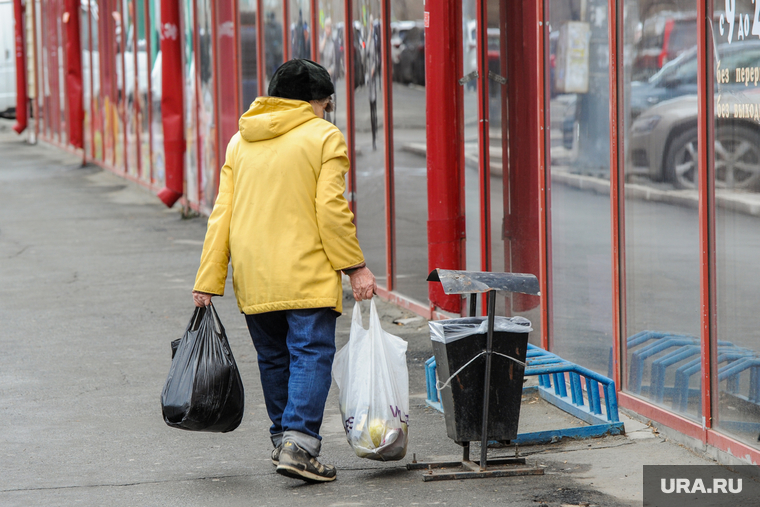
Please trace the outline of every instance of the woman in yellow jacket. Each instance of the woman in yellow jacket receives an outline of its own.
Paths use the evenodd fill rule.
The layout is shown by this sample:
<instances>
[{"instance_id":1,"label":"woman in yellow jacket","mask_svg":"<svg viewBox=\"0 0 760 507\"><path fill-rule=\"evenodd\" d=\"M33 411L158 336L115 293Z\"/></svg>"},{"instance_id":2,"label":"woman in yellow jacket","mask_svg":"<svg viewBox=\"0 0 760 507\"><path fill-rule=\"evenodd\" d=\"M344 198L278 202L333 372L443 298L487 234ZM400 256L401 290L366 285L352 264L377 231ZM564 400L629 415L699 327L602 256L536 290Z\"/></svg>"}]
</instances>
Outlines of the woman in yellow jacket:
<instances>
[{"instance_id":1,"label":"woman in yellow jacket","mask_svg":"<svg viewBox=\"0 0 760 507\"><path fill-rule=\"evenodd\" d=\"M259 97L239 120L239 132L231 138L220 177L219 192L211 214L193 293L196 306L208 305L213 295L223 295L229 262L232 266L234 290L240 310L244 313L257 354L266 407L272 423L270 431L275 449L271 456L280 474L309 481L330 481L336 478L335 468L317 461L321 445L320 428L331 379L331 370L335 349L335 322L342 309L341 271L349 275L356 300L370 299L376 288L374 276L365 265L344 191L349 162L344 137L336 127L322 118L332 105L333 84L325 68L307 59L286 61L275 73L269 87L269 97Z\"/></svg>"}]
</instances>

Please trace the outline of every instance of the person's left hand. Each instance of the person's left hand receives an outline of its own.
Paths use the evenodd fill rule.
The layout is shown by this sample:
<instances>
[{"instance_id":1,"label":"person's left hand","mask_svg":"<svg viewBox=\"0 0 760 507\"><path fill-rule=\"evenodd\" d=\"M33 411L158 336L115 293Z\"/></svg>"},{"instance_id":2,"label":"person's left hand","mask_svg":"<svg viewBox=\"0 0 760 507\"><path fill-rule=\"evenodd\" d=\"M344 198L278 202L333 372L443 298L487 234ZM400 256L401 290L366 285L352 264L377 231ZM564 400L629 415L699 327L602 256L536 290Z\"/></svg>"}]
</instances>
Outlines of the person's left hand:
<instances>
[{"instance_id":1,"label":"person's left hand","mask_svg":"<svg viewBox=\"0 0 760 507\"><path fill-rule=\"evenodd\" d=\"M193 300L196 307L205 307L210 305L211 303L212 294L205 293L196 291L193 291Z\"/></svg>"}]
</instances>

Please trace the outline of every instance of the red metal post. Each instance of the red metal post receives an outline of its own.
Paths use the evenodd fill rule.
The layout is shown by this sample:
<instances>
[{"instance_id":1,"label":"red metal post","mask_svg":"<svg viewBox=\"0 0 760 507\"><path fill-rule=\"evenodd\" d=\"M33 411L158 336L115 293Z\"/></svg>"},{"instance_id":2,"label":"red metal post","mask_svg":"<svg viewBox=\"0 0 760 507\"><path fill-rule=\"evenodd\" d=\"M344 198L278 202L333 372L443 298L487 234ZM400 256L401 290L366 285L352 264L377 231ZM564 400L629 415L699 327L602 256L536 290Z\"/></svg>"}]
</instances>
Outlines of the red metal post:
<instances>
[{"instance_id":1,"label":"red metal post","mask_svg":"<svg viewBox=\"0 0 760 507\"><path fill-rule=\"evenodd\" d=\"M716 336L715 301L714 295L715 281L715 231L714 156L714 85L713 49L711 32L712 24L712 0L701 3L701 8L697 14L697 29L698 89L698 169L700 264L700 277L702 377L701 388L702 427L708 429L713 427L713 410L717 401L717 395L714 400L712 394L717 385L717 370L715 362L716 340L711 339Z\"/></svg>"},{"instance_id":2,"label":"red metal post","mask_svg":"<svg viewBox=\"0 0 760 507\"><path fill-rule=\"evenodd\" d=\"M26 65L25 42L24 31L25 21L24 6L21 0L14 0L15 36L16 90L16 121L13 128L19 135L27 128L27 102L28 104L26 78L27 70Z\"/></svg>"},{"instance_id":3,"label":"red metal post","mask_svg":"<svg viewBox=\"0 0 760 507\"><path fill-rule=\"evenodd\" d=\"M311 13L309 24L310 45L311 51L311 59L316 62L319 62L320 58L319 51L319 39L318 35L319 29L319 0L310 0L310 15Z\"/></svg>"},{"instance_id":4,"label":"red metal post","mask_svg":"<svg viewBox=\"0 0 760 507\"><path fill-rule=\"evenodd\" d=\"M487 34L488 18L487 14L488 4L487 0L477 0L476 5L477 29L477 50L478 59L477 63L478 75L477 85L479 127L478 131L479 161L480 241L481 271L491 271L491 233L490 176L490 148L489 75L488 40ZM485 297L484 293L482 307L484 314L486 310Z\"/></svg>"},{"instance_id":5,"label":"red metal post","mask_svg":"<svg viewBox=\"0 0 760 507\"><path fill-rule=\"evenodd\" d=\"M162 0L161 5L161 25L160 29L162 58L162 91L161 104L165 159L165 188L158 193L159 198L170 208L183 195L184 187L185 122L184 117L184 94L183 49L179 0Z\"/></svg>"},{"instance_id":6,"label":"red metal post","mask_svg":"<svg viewBox=\"0 0 760 507\"><path fill-rule=\"evenodd\" d=\"M265 48L264 25L263 21L264 15L263 0L256 0L256 24L257 78L257 83L258 95L262 96L266 94L265 85L266 78L265 59ZM246 110L250 104L244 104Z\"/></svg>"},{"instance_id":7,"label":"red metal post","mask_svg":"<svg viewBox=\"0 0 760 507\"><path fill-rule=\"evenodd\" d=\"M346 140L350 165L347 181L347 185L349 205L354 217L355 224L357 221L357 204L356 199L357 189L355 145L355 118L354 87L355 57L353 43L354 34L353 15L353 0L344 0L345 21L344 26L344 39L343 43L344 51L346 95Z\"/></svg>"},{"instance_id":8,"label":"red metal post","mask_svg":"<svg viewBox=\"0 0 760 507\"><path fill-rule=\"evenodd\" d=\"M541 129L543 114L536 114L545 107L541 101L543 79L539 77L543 71L541 49L542 39L539 35L541 19L537 17L542 10L542 6L529 7L531 3L509 2L507 5L511 29L508 34L509 80L507 84L509 107L509 160L510 193L509 222L510 226L509 247L511 258L509 264L512 272L533 274L540 277L541 290L544 295L547 288L546 270L540 235L545 233L539 218L544 212L540 203L540 168L542 163L540 151L543 146L544 133ZM539 297L521 294L513 294L513 310L517 312L527 311L542 304ZM542 329L543 344L548 340L547 329ZM545 315L547 310L545 304L541 311Z\"/></svg>"},{"instance_id":9,"label":"red metal post","mask_svg":"<svg viewBox=\"0 0 760 507\"><path fill-rule=\"evenodd\" d=\"M624 117L623 102L619 100L622 88L622 76L617 65L622 61L622 17L618 17L618 3L623 0L616 0L609 3L608 18L609 43L610 51L609 70L610 106L610 187L612 263L612 288L613 342L612 366L613 377L617 390L622 389L621 353L625 353L626 332L624 319L625 295L622 289L624 285L623 244L624 238L622 234L623 226L622 220L624 199L623 190L624 148L623 144L624 136L620 135L620 128Z\"/></svg>"},{"instance_id":10,"label":"red metal post","mask_svg":"<svg viewBox=\"0 0 760 507\"><path fill-rule=\"evenodd\" d=\"M425 58L427 153L428 227L428 262L430 271L436 268L463 269L465 250L465 224L463 186L464 149L463 92L458 82L462 67L462 9L461 0L443 0L427 3L425 15L425 37L426 41ZM429 287L429 297L432 304L446 311L459 313L462 307L461 298L457 296L445 296L439 284L431 283Z\"/></svg>"},{"instance_id":11,"label":"red metal post","mask_svg":"<svg viewBox=\"0 0 760 507\"><path fill-rule=\"evenodd\" d=\"M76 148L84 148L84 90L82 84L82 46L79 25L79 0L66 0L64 19L66 30L66 103L68 110L68 119L69 143Z\"/></svg>"},{"instance_id":12,"label":"red metal post","mask_svg":"<svg viewBox=\"0 0 760 507\"><path fill-rule=\"evenodd\" d=\"M541 320L541 341L548 351L551 347L549 341L551 326L549 315L549 299L551 295L548 291L551 274L551 266L549 262L551 239L549 235L550 225L549 219L550 195L548 191L550 183L549 172L551 143L549 134L551 122L549 118L545 95L546 89L545 62L549 62L545 44L548 39L544 13L544 1L537 1L529 13L527 27L534 27L526 32L527 37L535 42L534 56L536 64L531 74L534 81L536 93L532 99L535 108L534 115L537 126L535 133L537 142L534 149L537 162L536 173L537 183L535 187L538 199L538 239L539 279L541 294L539 301Z\"/></svg>"},{"instance_id":13,"label":"red metal post","mask_svg":"<svg viewBox=\"0 0 760 507\"><path fill-rule=\"evenodd\" d=\"M386 259L387 289L392 292L396 285L396 245L395 190L394 153L393 133L392 68L390 38L391 0L381 0L381 36L382 80L384 111L385 170L385 201L386 223ZM369 27L373 33L374 27Z\"/></svg>"},{"instance_id":14,"label":"red metal post","mask_svg":"<svg viewBox=\"0 0 760 507\"><path fill-rule=\"evenodd\" d=\"M283 62L287 61L291 58L290 49L290 6L289 4L290 0L282 0L283 6L282 10L283 16Z\"/></svg>"}]
</instances>

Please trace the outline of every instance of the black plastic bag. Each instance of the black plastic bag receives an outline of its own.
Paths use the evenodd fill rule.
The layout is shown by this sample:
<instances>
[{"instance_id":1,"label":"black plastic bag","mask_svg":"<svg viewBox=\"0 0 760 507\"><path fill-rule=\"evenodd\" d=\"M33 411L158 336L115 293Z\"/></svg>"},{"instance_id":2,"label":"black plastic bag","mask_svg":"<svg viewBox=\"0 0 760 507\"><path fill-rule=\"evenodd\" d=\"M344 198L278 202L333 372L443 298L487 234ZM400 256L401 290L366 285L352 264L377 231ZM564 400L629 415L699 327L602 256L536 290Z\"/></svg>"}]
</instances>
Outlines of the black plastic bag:
<instances>
[{"instance_id":1,"label":"black plastic bag","mask_svg":"<svg viewBox=\"0 0 760 507\"><path fill-rule=\"evenodd\" d=\"M162 410L164 419L169 426L192 431L229 432L237 428L242 420L244 411L244 392L242 382L223 327L214 307L196 308L183 337L172 342L172 364L161 397Z\"/></svg>"}]
</instances>

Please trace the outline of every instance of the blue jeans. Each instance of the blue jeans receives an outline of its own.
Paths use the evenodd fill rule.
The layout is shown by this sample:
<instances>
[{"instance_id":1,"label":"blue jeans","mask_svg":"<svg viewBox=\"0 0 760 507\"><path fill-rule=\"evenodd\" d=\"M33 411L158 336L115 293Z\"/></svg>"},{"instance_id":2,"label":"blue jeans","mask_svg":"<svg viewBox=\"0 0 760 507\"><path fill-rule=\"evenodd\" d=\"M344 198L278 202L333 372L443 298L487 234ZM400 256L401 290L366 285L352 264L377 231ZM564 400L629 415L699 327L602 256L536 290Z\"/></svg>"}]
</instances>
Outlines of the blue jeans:
<instances>
[{"instance_id":1,"label":"blue jeans","mask_svg":"<svg viewBox=\"0 0 760 507\"><path fill-rule=\"evenodd\" d=\"M292 440L315 457L319 455L321 444L320 430L327 396L331 385L331 372L335 349L335 331L338 314L332 309L321 308L317 309L291 310L246 315L247 326L257 352L260 375L266 407L272 424L270 431L275 447L282 441Z\"/></svg>"}]
</instances>

